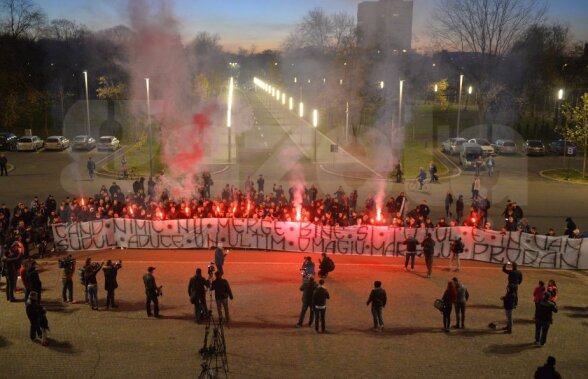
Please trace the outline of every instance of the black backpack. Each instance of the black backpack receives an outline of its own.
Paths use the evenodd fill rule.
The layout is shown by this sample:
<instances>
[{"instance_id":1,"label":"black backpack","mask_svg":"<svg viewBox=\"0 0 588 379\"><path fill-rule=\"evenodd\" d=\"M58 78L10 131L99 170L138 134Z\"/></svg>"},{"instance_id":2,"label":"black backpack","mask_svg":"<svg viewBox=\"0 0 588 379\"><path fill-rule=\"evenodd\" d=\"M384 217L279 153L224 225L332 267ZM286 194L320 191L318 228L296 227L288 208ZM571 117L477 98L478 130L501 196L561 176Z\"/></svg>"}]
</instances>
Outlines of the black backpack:
<instances>
[{"instance_id":1,"label":"black backpack","mask_svg":"<svg viewBox=\"0 0 588 379\"><path fill-rule=\"evenodd\" d=\"M328 272L330 272L334 271L335 267L335 264L333 260L327 257L326 258L326 267Z\"/></svg>"}]
</instances>

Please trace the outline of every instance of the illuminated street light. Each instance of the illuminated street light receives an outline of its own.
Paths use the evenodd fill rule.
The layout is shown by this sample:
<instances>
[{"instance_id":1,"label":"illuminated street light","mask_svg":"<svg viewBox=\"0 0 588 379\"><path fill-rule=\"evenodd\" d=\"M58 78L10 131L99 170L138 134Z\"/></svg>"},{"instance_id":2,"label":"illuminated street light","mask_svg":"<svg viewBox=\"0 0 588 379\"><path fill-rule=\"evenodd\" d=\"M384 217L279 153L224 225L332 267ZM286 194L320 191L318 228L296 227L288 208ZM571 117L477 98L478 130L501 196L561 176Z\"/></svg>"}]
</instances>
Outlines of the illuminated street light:
<instances>
[{"instance_id":1,"label":"illuminated street light","mask_svg":"<svg viewBox=\"0 0 588 379\"><path fill-rule=\"evenodd\" d=\"M340 85L343 85L343 79L340 79L339 82Z\"/></svg>"},{"instance_id":2,"label":"illuminated street light","mask_svg":"<svg viewBox=\"0 0 588 379\"><path fill-rule=\"evenodd\" d=\"M289 110L292 111L293 109L293 99L291 96L289 99Z\"/></svg>"},{"instance_id":3,"label":"illuminated street light","mask_svg":"<svg viewBox=\"0 0 588 379\"><path fill-rule=\"evenodd\" d=\"M385 84L384 81L380 81L379 83L379 87L380 89L384 89Z\"/></svg>"},{"instance_id":4,"label":"illuminated street light","mask_svg":"<svg viewBox=\"0 0 588 379\"><path fill-rule=\"evenodd\" d=\"M282 105L285 105L286 103L286 94L284 93L282 93Z\"/></svg>"},{"instance_id":5,"label":"illuminated street light","mask_svg":"<svg viewBox=\"0 0 588 379\"><path fill-rule=\"evenodd\" d=\"M438 91L438 84L435 84L434 87L434 92L437 93Z\"/></svg>"},{"instance_id":6,"label":"illuminated street light","mask_svg":"<svg viewBox=\"0 0 588 379\"><path fill-rule=\"evenodd\" d=\"M84 78L85 82L85 93L86 99L87 119L87 130L88 136L91 136L90 116L89 106L89 102L88 83L88 76L87 71L83 71Z\"/></svg>"},{"instance_id":7,"label":"illuminated street light","mask_svg":"<svg viewBox=\"0 0 588 379\"><path fill-rule=\"evenodd\" d=\"M294 77L294 83L297 83L297 77Z\"/></svg>"},{"instance_id":8,"label":"illuminated street light","mask_svg":"<svg viewBox=\"0 0 588 379\"><path fill-rule=\"evenodd\" d=\"M564 91L563 89L559 89L558 94L558 100L563 100L564 95Z\"/></svg>"},{"instance_id":9,"label":"illuminated street light","mask_svg":"<svg viewBox=\"0 0 588 379\"><path fill-rule=\"evenodd\" d=\"M304 117L304 105L301 101L299 104L299 116L300 118Z\"/></svg>"},{"instance_id":10,"label":"illuminated street light","mask_svg":"<svg viewBox=\"0 0 588 379\"><path fill-rule=\"evenodd\" d=\"M458 105L457 130L456 137L459 137L460 124L461 118L461 105L462 89L464 76L462 73L460 76L459 88Z\"/></svg>"}]
</instances>

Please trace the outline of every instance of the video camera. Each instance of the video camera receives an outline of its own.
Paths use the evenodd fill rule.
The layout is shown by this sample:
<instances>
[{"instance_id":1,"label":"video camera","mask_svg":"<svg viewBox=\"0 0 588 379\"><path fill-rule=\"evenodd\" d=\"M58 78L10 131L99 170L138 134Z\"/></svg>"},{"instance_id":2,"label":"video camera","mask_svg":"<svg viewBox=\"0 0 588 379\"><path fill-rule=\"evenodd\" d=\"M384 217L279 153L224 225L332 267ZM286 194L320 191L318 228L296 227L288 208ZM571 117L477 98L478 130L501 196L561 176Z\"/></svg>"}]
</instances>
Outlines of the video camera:
<instances>
[{"instance_id":1,"label":"video camera","mask_svg":"<svg viewBox=\"0 0 588 379\"><path fill-rule=\"evenodd\" d=\"M113 263L113 267L116 269L118 269L122 268L122 260L120 260L118 261Z\"/></svg>"},{"instance_id":2,"label":"video camera","mask_svg":"<svg viewBox=\"0 0 588 379\"><path fill-rule=\"evenodd\" d=\"M209 277L212 277L216 269L215 264L214 262L210 262L207 267L207 272Z\"/></svg>"},{"instance_id":3,"label":"video camera","mask_svg":"<svg viewBox=\"0 0 588 379\"><path fill-rule=\"evenodd\" d=\"M58 261L58 265L60 269L70 268L71 267L75 264L76 260L77 259L71 258L63 258L65 259L61 259Z\"/></svg>"}]
</instances>

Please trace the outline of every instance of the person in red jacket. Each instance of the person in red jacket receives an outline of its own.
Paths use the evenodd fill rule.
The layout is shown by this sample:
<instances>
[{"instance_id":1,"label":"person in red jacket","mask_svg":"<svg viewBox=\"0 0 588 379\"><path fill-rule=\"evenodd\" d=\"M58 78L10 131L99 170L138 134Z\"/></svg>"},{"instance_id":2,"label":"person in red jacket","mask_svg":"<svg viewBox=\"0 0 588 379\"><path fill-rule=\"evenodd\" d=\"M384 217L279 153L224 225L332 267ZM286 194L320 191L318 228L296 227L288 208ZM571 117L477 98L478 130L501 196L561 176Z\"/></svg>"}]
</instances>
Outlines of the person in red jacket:
<instances>
[{"instance_id":1,"label":"person in red jacket","mask_svg":"<svg viewBox=\"0 0 588 379\"><path fill-rule=\"evenodd\" d=\"M535 313L537 310L538 304L540 303L543 298L544 294L546 290L544 282L540 280L538 283L538 286L534 288L533 295L533 300L535 304ZM533 318L533 322L535 320L534 316Z\"/></svg>"}]
</instances>

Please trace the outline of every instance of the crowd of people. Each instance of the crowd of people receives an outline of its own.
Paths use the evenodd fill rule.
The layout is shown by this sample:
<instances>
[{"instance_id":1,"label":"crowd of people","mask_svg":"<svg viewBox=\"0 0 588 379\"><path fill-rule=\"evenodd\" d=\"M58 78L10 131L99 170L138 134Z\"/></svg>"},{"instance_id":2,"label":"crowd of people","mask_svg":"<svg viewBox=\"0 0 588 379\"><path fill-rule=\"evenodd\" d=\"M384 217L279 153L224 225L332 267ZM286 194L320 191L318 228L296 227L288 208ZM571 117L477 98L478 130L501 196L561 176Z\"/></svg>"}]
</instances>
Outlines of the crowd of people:
<instances>
[{"instance_id":1,"label":"crowd of people","mask_svg":"<svg viewBox=\"0 0 588 379\"><path fill-rule=\"evenodd\" d=\"M356 189L348 193L340 186L334 194L327 193L321 196L315 186L292 186L286 190L282 185L274 184L270 191L266 191L264 178L261 174L255 184L251 178L247 178L243 189L226 184L217 196L213 195L211 189L214 183L210 174L205 172L198 180L193 196L189 198L173 198L168 190L160 187L159 180L140 178L133 183L132 190L125 192L115 181L108 189L104 184L94 196L68 197L58 202L51 194L43 201L36 195L30 203L20 202L11 210L5 203L0 204L0 245L7 249L17 243L27 258L32 248L37 248L41 257L46 253L51 236L50 225L60 223L71 223L113 218L160 220L202 218L248 218L271 221L298 221L330 226L379 225L413 228L436 228L462 225L502 231L518 231L535 234L539 233L524 216L523 209L514 201L508 201L502 215L505 221L504 226L495 227L489 222L488 213L491 205L489 199L472 192L471 203L467 206L463 195L445 194L445 213L434 220L426 200L410 207L404 192L376 201L374 196L368 196L362 205L358 204L358 193ZM565 234L571 237L579 238L583 236L571 218L567 218ZM556 232L551 228L546 234L554 236Z\"/></svg>"}]
</instances>

